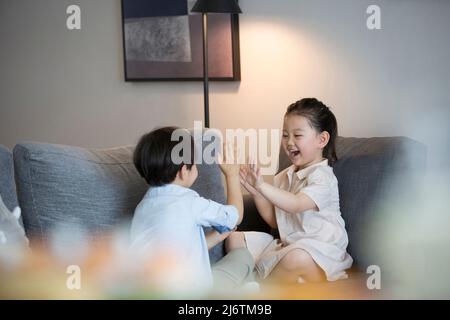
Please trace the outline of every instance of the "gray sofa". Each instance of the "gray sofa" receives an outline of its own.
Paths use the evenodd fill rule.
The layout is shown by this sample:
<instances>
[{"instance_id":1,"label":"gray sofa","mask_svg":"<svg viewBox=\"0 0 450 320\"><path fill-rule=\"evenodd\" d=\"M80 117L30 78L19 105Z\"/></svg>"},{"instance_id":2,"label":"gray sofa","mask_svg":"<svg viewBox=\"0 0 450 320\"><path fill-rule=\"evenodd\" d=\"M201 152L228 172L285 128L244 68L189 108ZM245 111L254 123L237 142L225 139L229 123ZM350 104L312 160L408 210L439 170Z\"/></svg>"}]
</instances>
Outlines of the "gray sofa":
<instances>
[{"instance_id":1,"label":"gray sofa","mask_svg":"<svg viewBox=\"0 0 450 320\"><path fill-rule=\"evenodd\" d=\"M26 142L16 145L12 153L4 147L0 147L0 193L10 211L18 204L22 207L23 226L30 240L31 248L37 239L47 239L52 229L65 223L74 222L82 225L89 231L89 237L101 237L121 222L130 220L135 207L147 190L147 185L135 170L132 161L133 146L105 149L89 149L59 145ZM426 147L420 143L404 137L372 138L347 138L339 137L337 143L338 161L333 168L338 179L342 214L345 221L349 237L349 251L355 261L355 268L363 268L372 263L370 252L366 252L367 227L376 215L377 200L382 199L384 191L389 184L399 180L408 185L412 176L416 178L424 173L426 158ZM192 187L203 196L222 203L226 202L219 168L215 165L201 164L199 168L199 178ZM245 196L245 218L239 229L270 231L256 213L251 197ZM223 254L223 245L218 245L211 253L211 261L217 261ZM281 151L279 161L279 171L290 165Z\"/></svg>"}]
</instances>

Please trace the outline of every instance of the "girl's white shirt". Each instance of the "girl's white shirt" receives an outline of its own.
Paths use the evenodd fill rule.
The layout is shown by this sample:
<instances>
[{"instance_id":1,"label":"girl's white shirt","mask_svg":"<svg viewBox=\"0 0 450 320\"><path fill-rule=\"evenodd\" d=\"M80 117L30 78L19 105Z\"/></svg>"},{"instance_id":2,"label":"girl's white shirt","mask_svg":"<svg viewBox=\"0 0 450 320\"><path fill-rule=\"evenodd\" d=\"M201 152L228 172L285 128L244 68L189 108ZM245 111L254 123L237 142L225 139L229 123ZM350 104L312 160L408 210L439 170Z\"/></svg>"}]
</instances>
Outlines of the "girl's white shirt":
<instances>
[{"instance_id":1,"label":"girl's white shirt","mask_svg":"<svg viewBox=\"0 0 450 320\"><path fill-rule=\"evenodd\" d=\"M341 216L339 201L338 181L331 168L328 164L328 159L296 172L294 165L275 175L274 186L295 194L302 192L312 199L320 211L310 210L291 214L275 206L275 211L280 239L274 239L270 235L259 232L245 232L248 249L254 256L259 274L263 278L267 277L283 256L293 249L302 249L308 252L319 266L323 269L329 282L347 277L345 270L351 267L353 260L346 250L348 243L348 237L345 228L345 223Z\"/></svg>"}]
</instances>

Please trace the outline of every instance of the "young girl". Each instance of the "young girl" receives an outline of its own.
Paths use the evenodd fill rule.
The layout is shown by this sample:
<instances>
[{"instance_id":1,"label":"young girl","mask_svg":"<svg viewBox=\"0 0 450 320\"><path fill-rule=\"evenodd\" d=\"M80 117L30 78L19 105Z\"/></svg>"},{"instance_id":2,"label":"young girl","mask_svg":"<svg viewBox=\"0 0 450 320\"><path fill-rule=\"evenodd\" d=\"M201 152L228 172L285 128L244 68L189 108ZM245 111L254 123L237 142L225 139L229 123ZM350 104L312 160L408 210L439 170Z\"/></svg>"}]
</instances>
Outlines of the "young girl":
<instances>
[{"instance_id":1,"label":"young girl","mask_svg":"<svg viewBox=\"0 0 450 320\"><path fill-rule=\"evenodd\" d=\"M348 240L344 222L341 216L339 204L338 183L331 166L337 159L335 151L335 140L337 136L337 123L334 114L321 102L316 99L310 98L298 101L289 106L284 118L282 146L293 165L275 176L274 187L264 181L256 164L252 163L240 170L241 183L253 196L258 210L263 219L273 228L277 228L281 239L274 239L271 235L260 232L235 232L226 240L226 251L246 246L254 257L258 274L263 279L268 277L285 282L321 281L325 279L332 281L348 277L345 270L351 267L353 260L346 251Z\"/></svg>"}]
</instances>

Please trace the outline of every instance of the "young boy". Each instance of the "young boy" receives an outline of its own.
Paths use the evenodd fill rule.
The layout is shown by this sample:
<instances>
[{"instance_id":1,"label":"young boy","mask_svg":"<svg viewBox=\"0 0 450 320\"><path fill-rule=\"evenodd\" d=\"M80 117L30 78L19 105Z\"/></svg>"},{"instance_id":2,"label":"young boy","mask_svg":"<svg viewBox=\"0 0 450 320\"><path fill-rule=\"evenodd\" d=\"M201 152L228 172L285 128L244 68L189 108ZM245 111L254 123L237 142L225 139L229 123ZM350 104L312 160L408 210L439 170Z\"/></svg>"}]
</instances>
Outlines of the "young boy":
<instances>
[{"instance_id":1,"label":"young boy","mask_svg":"<svg viewBox=\"0 0 450 320\"><path fill-rule=\"evenodd\" d=\"M150 187L148 191L135 210L131 228L131 249L141 255L150 257L157 252L170 253L181 263L177 271L184 276L184 286L191 286L195 289L210 288L214 282L209 259L208 250L225 239L242 220L243 216L243 201L239 177L239 165L221 163L220 167L226 178L227 186L228 205L223 205L207 199L200 197L198 193L188 188L195 182L198 175L197 169L194 163L194 143L191 136L190 162L177 164L172 157L172 151L181 141L172 141L172 135L175 130L181 130L174 127L165 127L153 131L142 136L134 152L134 163L141 176L145 178ZM214 276L219 285L232 287L250 276L253 266L253 260L249 252L245 250L232 252L219 262ZM205 236L203 227L215 228Z\"/></svg>"}]
</instances>

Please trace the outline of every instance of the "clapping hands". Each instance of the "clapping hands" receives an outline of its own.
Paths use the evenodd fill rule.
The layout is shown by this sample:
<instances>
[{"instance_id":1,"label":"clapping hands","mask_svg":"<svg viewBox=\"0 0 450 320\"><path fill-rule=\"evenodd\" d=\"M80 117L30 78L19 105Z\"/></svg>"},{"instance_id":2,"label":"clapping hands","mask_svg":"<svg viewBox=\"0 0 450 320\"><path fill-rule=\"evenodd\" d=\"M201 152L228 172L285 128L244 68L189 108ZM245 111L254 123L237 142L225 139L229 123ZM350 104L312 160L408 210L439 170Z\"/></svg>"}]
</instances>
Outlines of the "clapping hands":
<instances>
[{"instance_id":1,"label":"clapping hands","mask_svg":"<svg viewBox=\"0 0 450 320\"><path fill-rule=\"evenodd\" d=\"M260 185L265 182L261 174L259 167L254 160L249 160L249 164L242 166L239 173L240 177L240 181L242 185L249 193L255 196L260 194L259 189Z\"/></svg>"},{"instance_id":2,"label":"clapping hands","mask_svg":"<svg viewBox=\"0 0 450 320\"><path fill-rule=\"evenodd\" d=\"M240 166L237 161L238 157L238 152L235 146L233 146L229 143L224 143L223 146L222 157L222 161L219 165L221 170L225 176L229 178L232 177L238 177L239 175Z\"/></svg>"}]
</instances>

